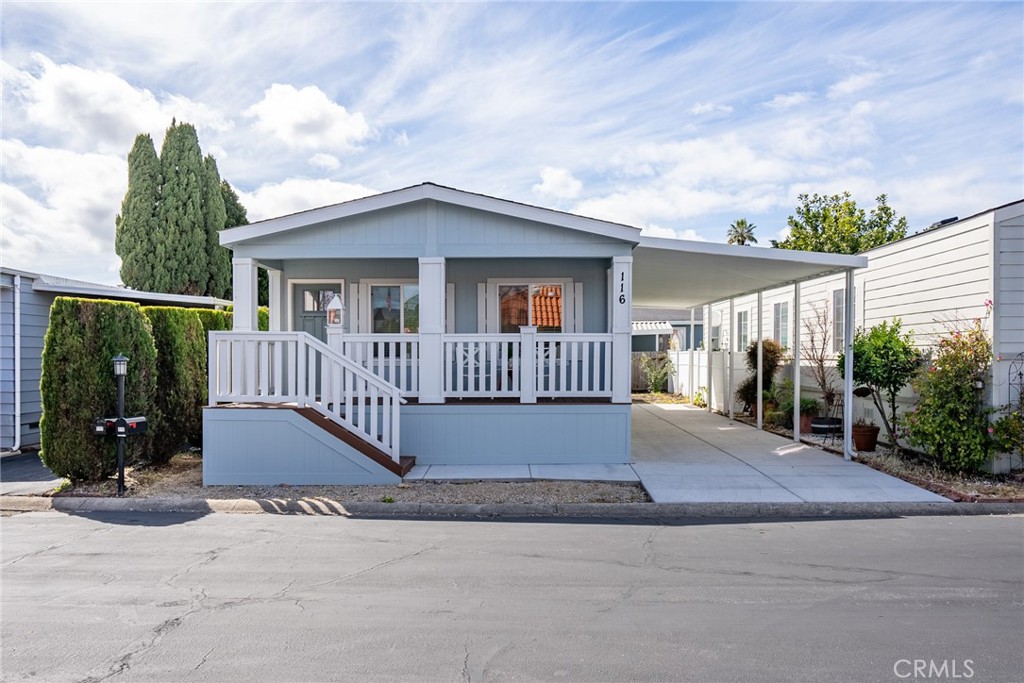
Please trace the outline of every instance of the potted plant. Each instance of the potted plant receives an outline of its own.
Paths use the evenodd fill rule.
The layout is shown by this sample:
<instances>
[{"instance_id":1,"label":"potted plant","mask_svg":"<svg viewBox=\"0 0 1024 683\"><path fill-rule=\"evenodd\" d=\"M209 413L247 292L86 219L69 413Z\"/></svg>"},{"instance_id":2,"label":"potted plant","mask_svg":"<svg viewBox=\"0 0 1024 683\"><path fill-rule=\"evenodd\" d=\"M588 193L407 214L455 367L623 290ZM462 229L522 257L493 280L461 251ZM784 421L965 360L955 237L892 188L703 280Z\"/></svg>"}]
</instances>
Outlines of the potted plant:
<instances>
[{"instance_id":1,"label":"potted plant","mask_svg":"<svg viewBox=\"0 0 1024 683\"><path fill-rule=\"evenodd\" d=\"M807 360L810 373L821 394L821 411L818 417L812 417L810 433L818 434L832 434L842 430L842 419L833 415L833 410L838 396L834 383L838 375L831 354L832 325L827 308L812 304L813 317L803 321L805 334L801 347L802 356Z\"/></svg>"},{"instance_id":2,"label":"potted plant","mask_svg":"<svg viewBox=\"0 0 1024 683\"><path fill-rule=\"evenodd\" d=\"M863 418L859 418L854 424L851 429L852 437L855 448L859 451L875 451L880 427L872 421L868 421Z\"/></svg>"},{"instance_id":3,"label":"potted plant","mask_svg":"<svg viewBox=\"0 0 1024 683\"><path fill-rule=\"evenodd\" d=\"M812 419L818 415L820 408L820 403L817 399L801 397L799 404L799 413L800 429L801 433L806 434L812 433Z\"/></svg>"}]
</instances>

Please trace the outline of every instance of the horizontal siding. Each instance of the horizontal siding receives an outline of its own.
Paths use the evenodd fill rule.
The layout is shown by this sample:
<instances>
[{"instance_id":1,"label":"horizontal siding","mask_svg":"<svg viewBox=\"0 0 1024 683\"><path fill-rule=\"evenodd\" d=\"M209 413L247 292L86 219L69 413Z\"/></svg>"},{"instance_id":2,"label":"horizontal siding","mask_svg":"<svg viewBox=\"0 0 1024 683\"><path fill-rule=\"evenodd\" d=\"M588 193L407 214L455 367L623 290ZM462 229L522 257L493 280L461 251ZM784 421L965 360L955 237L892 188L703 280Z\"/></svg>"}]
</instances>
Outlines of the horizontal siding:
<instances>
[{"instance_id":1,"label":"horizontal siding","mask_svg":"<svg viewBox=\"0 0 1024 683\"><path fill-rule=\"evenodd\" d=\"M998 263L998 287L996 296L999 334L999 339L996 351L1000 357L1010 359L1024 351L1024 216L1018 215L1004 217L997 225Z\"/></svg>"}]
</instances>

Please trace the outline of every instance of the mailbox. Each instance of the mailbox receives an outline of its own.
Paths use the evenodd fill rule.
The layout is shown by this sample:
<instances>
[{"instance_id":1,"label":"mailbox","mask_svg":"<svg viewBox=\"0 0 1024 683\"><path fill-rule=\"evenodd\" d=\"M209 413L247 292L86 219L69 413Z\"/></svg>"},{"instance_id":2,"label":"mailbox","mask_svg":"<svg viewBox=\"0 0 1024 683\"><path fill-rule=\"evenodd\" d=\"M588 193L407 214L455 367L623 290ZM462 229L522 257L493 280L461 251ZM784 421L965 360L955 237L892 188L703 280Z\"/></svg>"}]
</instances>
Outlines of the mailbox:
<instances>
[{"instance_id":1,"label":"mailbox","mask_svg":"<svg viewBox=\"0 0 1024 683\"><path fill-rule=\"evenodd\" d=\"M112 425L106 418L98 418L93 422L92 433L96 436L105 436L111 433L109 430Z\"/></svg>"},{"instance_id":2,"label":"mailbox","mask_svg":"<svg viewBox=\"0 0 1024 683\"><path fill-rule=\"evenodd\" d=\"M124 436L141 434L145 434L147 430L147 422L146 417L138 416L134 417L119 418L115 423L115 434L118 436Z\"/></svg>"}]
</instances>

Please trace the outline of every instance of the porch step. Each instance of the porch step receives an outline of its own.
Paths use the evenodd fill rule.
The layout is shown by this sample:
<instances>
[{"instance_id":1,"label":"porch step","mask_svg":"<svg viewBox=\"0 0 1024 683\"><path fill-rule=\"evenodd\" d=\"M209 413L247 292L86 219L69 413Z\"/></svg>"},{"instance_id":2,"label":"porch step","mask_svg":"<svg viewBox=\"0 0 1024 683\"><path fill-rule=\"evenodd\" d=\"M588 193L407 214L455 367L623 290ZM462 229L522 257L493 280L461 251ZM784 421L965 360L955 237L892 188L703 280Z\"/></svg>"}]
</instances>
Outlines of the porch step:
<instances>
[{"instance_id":1,"label":"porch step","mask_svg":"<svg viewBox=\"0 0 1024 683\"><path fill-rule=\"evenodd\" d=\"M391 457L379 449L353 434L340 425L327 418L314 409L308 407L300 408L290 405L290 409L345 443L380 465L402 478L410 471L415 464L415 456L400 456L399 462L395 462Z\"/></svg>"}]
</instances>

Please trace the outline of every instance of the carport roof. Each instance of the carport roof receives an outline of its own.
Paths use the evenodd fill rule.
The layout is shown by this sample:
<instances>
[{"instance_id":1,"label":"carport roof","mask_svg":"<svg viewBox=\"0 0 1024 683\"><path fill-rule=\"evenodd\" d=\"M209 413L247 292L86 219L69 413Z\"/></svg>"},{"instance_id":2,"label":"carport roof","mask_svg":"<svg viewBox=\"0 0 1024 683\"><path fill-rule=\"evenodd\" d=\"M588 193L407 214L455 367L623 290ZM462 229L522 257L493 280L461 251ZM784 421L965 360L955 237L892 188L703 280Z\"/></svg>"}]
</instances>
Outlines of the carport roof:
<instances>
[{"instance_id":1,"label":"carport roof","mask_svg":"<svg viewBox=\"0 0 1024 683\"><path fill-rule=\"evenodd\" d=\"M639 244L633 251L633 306L643 308L691 308L743 295L867 266L868 257L819 253L670 239L641 237Z\"/></svg>"}]
</instances>

